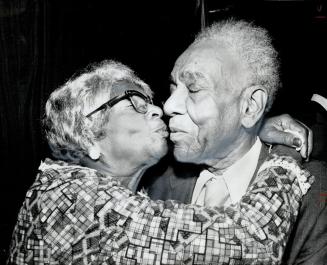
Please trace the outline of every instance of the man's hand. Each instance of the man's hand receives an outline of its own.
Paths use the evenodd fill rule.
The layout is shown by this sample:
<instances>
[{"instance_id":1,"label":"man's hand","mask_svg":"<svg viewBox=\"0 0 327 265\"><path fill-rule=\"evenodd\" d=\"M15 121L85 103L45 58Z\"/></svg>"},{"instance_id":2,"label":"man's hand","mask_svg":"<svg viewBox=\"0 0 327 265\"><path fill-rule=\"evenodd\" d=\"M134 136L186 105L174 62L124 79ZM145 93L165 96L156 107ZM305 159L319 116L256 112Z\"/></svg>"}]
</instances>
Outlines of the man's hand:
<instances>
[{"instance_id":1,"label":"man's hand","mask_svg":"<svg viewBox=\"0 0 327 265\"><path fill-rule=\"evenodd\" d=\"M312 130L302 123L294 119L288 114L283 114L283 115L272 117L264 120L259 136L262 141L271 144L281 144L296 148L297 152L299 150L302 157L308 160L310 155L312 151L313 143L313 139Z\"/></svg>"}]
</instances>

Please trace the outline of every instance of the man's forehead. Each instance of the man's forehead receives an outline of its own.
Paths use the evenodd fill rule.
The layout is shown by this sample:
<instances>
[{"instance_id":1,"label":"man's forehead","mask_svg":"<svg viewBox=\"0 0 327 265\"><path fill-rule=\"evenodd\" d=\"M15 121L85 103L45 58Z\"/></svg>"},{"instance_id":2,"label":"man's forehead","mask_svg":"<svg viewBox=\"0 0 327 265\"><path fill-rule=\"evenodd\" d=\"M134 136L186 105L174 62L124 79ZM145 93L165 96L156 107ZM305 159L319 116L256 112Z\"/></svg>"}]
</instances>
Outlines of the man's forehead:
<instances>
[{"instance_id":1,"label":"man's forehead","mask_svg":"<svg viewBox=\"0 0 327 265\"><path fill-rule=\"evenodd\" d=\"M177 78L182 80L185 79L205 79L206 77L207 70L210 68L218 70L222 64L217 56L216 58L214 51L208 50L200 50L196 49L198 50L194 50L188 51L188 50L181 55L176 62L171 74L173 78Z\"/></svg>"},{"instance_id":2,"label":"man's forehead","mask_svg":"<svg viewBox=\"0 0 327 265\"><path fill-rule=\"evenodd\" d=\"M185 76L193 78L203 78L207 77L208 73L218 76L220 72L221 74L222 68L227 69L233 73L236 69L238 64L236 59L230 51L223 45L218 45L213 42L205 42L205 43L197 45L190 46L177 60L171 74L173 78L183 79Z\"/></svg>"}]
</instances>

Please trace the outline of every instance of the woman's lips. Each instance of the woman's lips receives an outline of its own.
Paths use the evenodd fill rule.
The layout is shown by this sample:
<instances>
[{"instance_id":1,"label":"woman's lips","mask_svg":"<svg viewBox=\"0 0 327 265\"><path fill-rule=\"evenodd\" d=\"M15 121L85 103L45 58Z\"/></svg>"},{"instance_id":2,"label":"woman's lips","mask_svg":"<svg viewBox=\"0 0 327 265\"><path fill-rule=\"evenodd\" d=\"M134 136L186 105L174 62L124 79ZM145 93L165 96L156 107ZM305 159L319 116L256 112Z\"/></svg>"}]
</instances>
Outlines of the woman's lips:
<instances>
[{"instance_id":1,"label":"woman's lips","mask_svg":"<svg viewBox=\"0 0 327 265\"><path fill-rule=\"evenodd\" d=\"M167 130L167 126L165 125L163 126L162 126L156 129L155 132L159 134L163 137L165 137L165 138L169 136L169 134Z\"/></svg>"}]
</instances>

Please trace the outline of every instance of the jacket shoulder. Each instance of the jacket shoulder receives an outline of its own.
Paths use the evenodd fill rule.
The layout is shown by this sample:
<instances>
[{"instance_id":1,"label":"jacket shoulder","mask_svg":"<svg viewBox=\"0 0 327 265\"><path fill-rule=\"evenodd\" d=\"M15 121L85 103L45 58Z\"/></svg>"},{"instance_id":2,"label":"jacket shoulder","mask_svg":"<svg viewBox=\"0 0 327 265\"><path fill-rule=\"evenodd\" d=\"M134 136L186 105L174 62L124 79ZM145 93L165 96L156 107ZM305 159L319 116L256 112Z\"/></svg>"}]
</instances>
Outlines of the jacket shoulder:
<instances>
[{"instance_id":1,"label":"jacket shoulder","mask_svg":"<svg viewBox=\"0 0 327 265\"><path fill-rule=\"evenodd\" d=\"M185 203L190 203L192 196L194 187L198 176L201 169L199 166L190 164L176 162L173 157L166 157L158 164L148 170L142 179L139 189L143 188L147 191L150 198L154 200L176 200Z\"/></svg>"},{"instance_id":2,"label":"jacket shoulder","mask_svg":"<svg viewBox=\"0 0 327 265\"><path fill-rule=\"evenodd\" d=\"M301 204L299 215L289 239L283 260L285 261L282 264L324 265L327 259L327 180L327 163L317 160L313 160L309 162L303 163L303 167L311 173L315 178L315 180L308 192L303 198L302 205Z\"/></svg>"}]
</instances>

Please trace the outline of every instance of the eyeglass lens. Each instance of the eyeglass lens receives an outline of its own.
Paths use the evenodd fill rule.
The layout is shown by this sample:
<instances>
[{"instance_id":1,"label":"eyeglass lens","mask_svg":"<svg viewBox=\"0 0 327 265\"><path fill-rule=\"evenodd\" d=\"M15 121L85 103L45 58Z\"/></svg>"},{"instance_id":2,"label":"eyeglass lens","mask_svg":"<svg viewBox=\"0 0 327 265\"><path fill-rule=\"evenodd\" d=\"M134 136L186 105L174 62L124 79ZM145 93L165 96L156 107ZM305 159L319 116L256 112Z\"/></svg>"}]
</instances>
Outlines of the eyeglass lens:
<instances>
[{"instance_id":1,"label":"eyeglass lens","mask_svg":"<svg viewBox=\"0 0 327 265\"><path fill-rule=\"evenodd\" d=\"M143 98L137 95L133 95L129 97L132 104L136 111L143 114L147 112L148 108L148 102Z\"/></svg>"}]
</instances>

